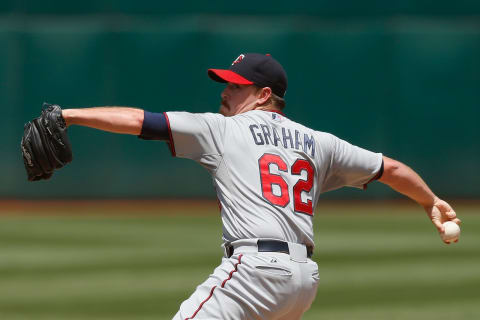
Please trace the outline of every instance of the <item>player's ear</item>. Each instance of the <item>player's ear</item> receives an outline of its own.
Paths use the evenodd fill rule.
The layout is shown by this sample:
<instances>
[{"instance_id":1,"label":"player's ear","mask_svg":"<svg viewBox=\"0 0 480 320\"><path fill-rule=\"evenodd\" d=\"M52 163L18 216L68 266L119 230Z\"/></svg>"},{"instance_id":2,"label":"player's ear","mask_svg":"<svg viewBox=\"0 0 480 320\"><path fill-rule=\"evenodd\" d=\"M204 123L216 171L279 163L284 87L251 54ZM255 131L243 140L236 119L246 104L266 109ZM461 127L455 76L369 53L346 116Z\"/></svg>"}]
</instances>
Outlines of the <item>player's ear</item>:
<instances>
[{"instance_id":1,"label":"player's ear","mask_svg":"<svg viewBox=\"0 0 480 320\"><path fill-rule=\"evenodd\" d=\"M272 91L270 87L264 87L260 89L258 93L258 99L259 99L258 103L261 105L265 104L270 98L272 94Z\"/></svg>"}]
</instances>

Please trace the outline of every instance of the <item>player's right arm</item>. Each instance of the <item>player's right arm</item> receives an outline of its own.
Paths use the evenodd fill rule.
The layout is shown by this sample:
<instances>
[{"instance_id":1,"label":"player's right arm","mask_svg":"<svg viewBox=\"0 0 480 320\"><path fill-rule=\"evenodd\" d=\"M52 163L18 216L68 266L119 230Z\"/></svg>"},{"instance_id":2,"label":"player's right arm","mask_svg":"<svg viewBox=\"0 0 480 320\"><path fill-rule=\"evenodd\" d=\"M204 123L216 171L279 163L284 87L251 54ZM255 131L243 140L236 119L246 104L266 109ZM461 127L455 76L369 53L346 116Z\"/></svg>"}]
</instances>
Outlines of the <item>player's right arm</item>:
<instances>
[{"instance_id":1,"label":"player's right arm","mask_svg":"<svg viewBox=\"0 0 480 320\"><path fill-rule=\"evenodd\" d=\"M449 204L436 196L418 174L408 166L396 160L353 146L346 142L331 135L326 135L323 140L329 142L326 149L332 150L330 159L327 156L327 163L331 163L323 183L322 190L325 191L333 190L345 186L360 186L368 183L375 179L389 186L396 191L407 196L417 202L424 208L432 222L440 233L444 233L443 223L450 220L460 225L460 221L456 216L456 214ZM382 167L379 163L383 163Z\"/></svg>"},{"instance_id":2,"label":"player's right arm","mask_svg":"<svg viewBox=\"0 0 480 320\"><path fill-rule=\"evenodd\" d=\"M442 223L450 220L460 225L460 220L456 216L455 212L448 203L437 197L423 180L416 172L406 165L398 161L384 156L384 171L379 181L389 186L396 191L407 196L423 206L432 222L440 233L445 232Z\"/></svg>"}]
</instances>

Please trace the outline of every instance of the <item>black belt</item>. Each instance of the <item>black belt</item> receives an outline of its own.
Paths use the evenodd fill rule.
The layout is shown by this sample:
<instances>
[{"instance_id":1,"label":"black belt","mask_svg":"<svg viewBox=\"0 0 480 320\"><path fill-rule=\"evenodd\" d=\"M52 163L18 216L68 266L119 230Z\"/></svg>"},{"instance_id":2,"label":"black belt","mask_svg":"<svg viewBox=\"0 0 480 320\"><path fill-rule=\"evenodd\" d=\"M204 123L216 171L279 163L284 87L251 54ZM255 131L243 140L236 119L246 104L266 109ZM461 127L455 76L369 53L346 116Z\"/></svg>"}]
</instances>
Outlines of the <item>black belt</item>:
<instances>
[{"instance_id":1,"label":"black belt","mask_svg":"<svg viewBox=\"0 0 480 320\"><path fill-rule=\"evenodd\" d=\"M283 241L275 240L258 240L257 242L258 252L276 252L290 254L289 250L288 243ZM234 251L234 247L230 244L226 244L225 247L227 255L227 258L229 258L233 255ZM307 258L311 258L313 251L313 246L306 246L307 250Z\"/></svg>"}]
</instances>

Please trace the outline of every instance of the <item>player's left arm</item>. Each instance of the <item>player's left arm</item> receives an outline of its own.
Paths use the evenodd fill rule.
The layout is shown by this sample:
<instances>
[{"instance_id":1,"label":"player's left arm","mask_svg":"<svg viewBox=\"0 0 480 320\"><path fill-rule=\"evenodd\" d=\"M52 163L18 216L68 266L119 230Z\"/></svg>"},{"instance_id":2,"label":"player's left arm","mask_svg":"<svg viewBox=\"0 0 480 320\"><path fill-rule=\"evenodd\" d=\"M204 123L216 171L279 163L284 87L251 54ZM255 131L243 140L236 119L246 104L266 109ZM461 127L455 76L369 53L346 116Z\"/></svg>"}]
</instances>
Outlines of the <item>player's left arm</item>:
<instances>
[{"instance_id":1,"label":"player's left arm","mask_svg":"<svg viewBox=\"0 0 480 320\"><path fill-rule=\"evenodd\" d=\"M396 191L407 196L423 206L432 222L440 233L444 233L444 228L442 224L447 221L452 221L459 225L461 222L456 216L455 212L447 202L437 197L423 180L416 172L406 165L393 159L383 156L384 166L384 171L382 175L378 180L383 183L386 184Z\"/></svg>"},{"instance_id":2,"label":"player's left arm","mask_svg":"<svg viewBox=\"0 0 480 320\"><path fill-rule=\"evenodd\" d=\"M115 133L136 135L143 139L152 140L160 140L169 141L169 133L168 122L164 113L154 113L137 108L113 106L111 107L97 107L89 108L67 109L62 110L62 115L65 120L67 127L73 125L77 125L89 127L104 131Z\"/></svg>"},{"instance_id":3,"label":"player's left arm","mask_svg":"<svg viewBox=\"0 0 480 320\"><path fill-rule=\"evenodd\" d=\"M105 131L116 133L138 135L140 134L142 128L144 117L144 112L142 109L127 107L95 107L91 108L67 109L62 110L62 115L66 122L67 126L73 125L77 125L89 127Z\"/></svg>"}]
</instances>

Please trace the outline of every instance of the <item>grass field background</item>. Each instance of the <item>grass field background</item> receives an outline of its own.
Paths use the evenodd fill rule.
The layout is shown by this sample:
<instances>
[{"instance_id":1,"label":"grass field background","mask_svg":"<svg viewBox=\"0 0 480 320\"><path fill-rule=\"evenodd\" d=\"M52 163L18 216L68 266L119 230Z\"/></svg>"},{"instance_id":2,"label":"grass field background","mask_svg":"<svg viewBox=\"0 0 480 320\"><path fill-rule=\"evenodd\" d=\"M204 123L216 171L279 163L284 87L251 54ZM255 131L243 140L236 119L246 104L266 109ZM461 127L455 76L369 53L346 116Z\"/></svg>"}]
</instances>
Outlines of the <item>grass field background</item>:
<instances>
[{"instance_id":1,"label":"grass field background","mask_svg":"<svg viewBox=\"0 0 480 320\"><path fill-rule=\"evenodd\" d=\"M40 206L34 203L10 203L1 206L0 225L0 319L103 319L171 319L179 306L219 263L221 258L221 223L216 205L211 202L176 202L94 203L47 203ZM463 222L461 241L448 247L442 243L420 207L401 203L348 203L334 202L319 207L314 218L317 245L314 258L319 263L321 280L316 300L303 318L336 320L357 319L420 319L425 320L480 319L480 205L456 205L455 209Z\"/></svg>"}]
</instances>

